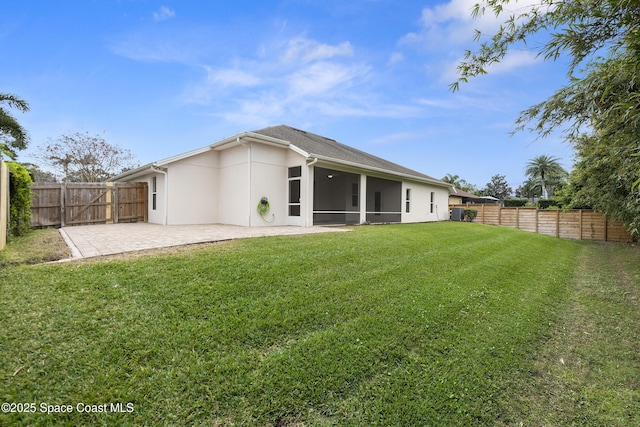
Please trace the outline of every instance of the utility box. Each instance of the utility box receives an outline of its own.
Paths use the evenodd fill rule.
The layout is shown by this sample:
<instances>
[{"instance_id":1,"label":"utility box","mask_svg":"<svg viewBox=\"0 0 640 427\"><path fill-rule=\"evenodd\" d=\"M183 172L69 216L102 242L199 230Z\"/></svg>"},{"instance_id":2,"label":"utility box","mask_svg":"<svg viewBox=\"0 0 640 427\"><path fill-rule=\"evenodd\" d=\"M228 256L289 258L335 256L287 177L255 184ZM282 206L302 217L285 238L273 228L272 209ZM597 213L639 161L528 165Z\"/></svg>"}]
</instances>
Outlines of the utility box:
<instances>
[{"instance_id":1,"label":"utility box","mask_svg":"<svg viewBox=\"0 0 640 427\"><path fill-rule=\"evenodd\" d=\"M453 221L463 221L464 217L464 208L451 208L450 211L450 220Z\"/></svg>"}]
</instances>

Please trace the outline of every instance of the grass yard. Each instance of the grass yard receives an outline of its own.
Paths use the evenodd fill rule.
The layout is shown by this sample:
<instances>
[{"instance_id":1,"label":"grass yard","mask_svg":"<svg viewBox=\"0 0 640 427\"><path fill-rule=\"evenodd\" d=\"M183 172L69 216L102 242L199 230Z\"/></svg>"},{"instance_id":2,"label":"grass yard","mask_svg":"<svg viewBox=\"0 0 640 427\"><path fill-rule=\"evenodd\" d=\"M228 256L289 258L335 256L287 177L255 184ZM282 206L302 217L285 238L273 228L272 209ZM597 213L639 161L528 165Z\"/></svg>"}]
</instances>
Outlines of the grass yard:
<instances>
[{"instance_id":1,"label":"grass yard","mask_svg":"<svg viewBox=\"0 0 640 427\"><path fill-rule=\"evenodd\" d=\"M259 426L408 425L554 425L615 426L640 425L640 309L640 254L637 247L567 241L516 230L465 223L424 224L357 227L353 232L239 240L223 244L138 256L47 265L15 265L0 269L0 401L13 403L0 415L0 425L255 425Z\"/></svg>"},{"instance_id":2,"label":"grass yard","mask_svg":"<svg viewBox=\"0 0 640 427\"><path fill-rule=\"evenodd\" d=\"M43 229L39 230L34 230L25 236L20 238L12 237L3 251L0 251L0 268L11 265L24 264L34 264L63 259L70 257L70 252L64 240L57 229Z\"/></svg>"}]
</instances>

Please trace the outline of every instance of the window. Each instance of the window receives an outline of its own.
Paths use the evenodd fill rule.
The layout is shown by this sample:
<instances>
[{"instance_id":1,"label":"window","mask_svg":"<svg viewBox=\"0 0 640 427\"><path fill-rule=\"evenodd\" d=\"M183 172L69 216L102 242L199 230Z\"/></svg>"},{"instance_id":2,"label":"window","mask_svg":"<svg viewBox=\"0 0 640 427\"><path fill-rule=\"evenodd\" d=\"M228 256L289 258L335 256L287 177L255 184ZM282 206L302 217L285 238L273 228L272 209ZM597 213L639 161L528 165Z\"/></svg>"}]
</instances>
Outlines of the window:
<instances>
[{"instance_id":1,"label":"window","mask_svg":"<svg viewBox=\"0 0 640 427\"><path fill-rule=\"evenodd\" d=\"M411 193L411 189L406 189L406 213L410 213L410 203Z\"/></svg>"},{"instance_id":2,"label":"window","mask_svg":"<svg viewBox=\"0 0 640 427\"><path fill-rule=\"evenodd\" d=\"M430 213L434 213L434 206L435 198L435 194L436 193L432 192L430 194Z\"/></svg>"},{"instance_id":3,"label":"window","mask_svg":"<svg viewBox=\"0 0 640 427\"><path fill-rule=\"evenodd\" d=\"M292 167L288 169L288 177L291 178L300 178L301 176L301 166L296 166L298 167Z\"/></svg>"},{"instance_id":4,"label":"window","mask_svg":"<svg viewBox=\"0 0 640 427\"><path fill-rule=\"evenodd\" d=\"M152 193L152 210L156 210L157 208L157 177L155 176L153 177L152 178L152 183L151 187Z\"/></svg>"},{"instance_id":5,"label":"window","mask_svg":"<svg viewBox=\"0 0 640 427\"><path fill-rule=\"evenodd\" d=\"M288 211L289 216L299 217L301 214L301 206L300 202L301 194L301 165L296 167L292 167L288 169L288 182L289 188Z\"/></svg>"}]
</instances>

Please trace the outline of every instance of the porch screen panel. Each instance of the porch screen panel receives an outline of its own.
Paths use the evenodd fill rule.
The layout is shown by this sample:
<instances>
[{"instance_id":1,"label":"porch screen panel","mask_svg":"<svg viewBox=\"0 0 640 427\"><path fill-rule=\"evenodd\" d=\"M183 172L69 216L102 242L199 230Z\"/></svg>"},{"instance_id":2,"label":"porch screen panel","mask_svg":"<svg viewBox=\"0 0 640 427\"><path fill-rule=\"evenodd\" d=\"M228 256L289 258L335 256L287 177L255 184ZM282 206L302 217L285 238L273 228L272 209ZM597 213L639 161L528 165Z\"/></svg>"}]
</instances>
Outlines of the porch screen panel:
<instances>
[{"instance_id":1,"label":"porch screen panel","mask_svg":"<svg viewBox=\"0 0 640 427\"><path fill-rule=\"evenodd\" d=\"M366 218L369 223L386 223L401 222L401 213L403 199L402 182L367 176L367 183Z\"/></svg>"},{"instance_id":2,"label":"porch screen panel","mask_svg":"<svg viewBox=\"0 0 640 427\"><path fill-rule=\"evenodd\" d=\"M347 224L357 224L360 222L359 203L358 196L360 181L360 175L336 170L319 167L314 167L314 192L313 221L314 225Z\"/></svg>"}]
</instances>

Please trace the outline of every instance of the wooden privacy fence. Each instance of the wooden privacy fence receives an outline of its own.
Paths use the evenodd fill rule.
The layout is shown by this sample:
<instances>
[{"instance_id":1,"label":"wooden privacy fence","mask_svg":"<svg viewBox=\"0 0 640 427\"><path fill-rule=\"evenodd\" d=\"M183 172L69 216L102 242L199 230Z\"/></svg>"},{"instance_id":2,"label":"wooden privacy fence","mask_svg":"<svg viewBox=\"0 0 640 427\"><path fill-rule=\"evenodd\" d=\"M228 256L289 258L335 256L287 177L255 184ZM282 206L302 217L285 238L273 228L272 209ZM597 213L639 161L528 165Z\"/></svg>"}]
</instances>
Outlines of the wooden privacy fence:
<instances>
[{"instance_id":1,"label":"wooden privacy fence","mask_svg":"<svg viewBox=\"0 0 640 427\"><path fill-rule=\"evenodd\" d=\"M31 226L35 228L44 227L60 227L73 225L121 223L126 222L147 222L147 183L108 183L70 183L36 184L32 185Z\"/></svg>"},{"instance_id":2,"label":"wooden privacy fence","mask_svg":"<svg viewBox=\"0 0 640 427\"><path fill-rule=\"evenodd\" d=\"M478 214L474 222L491 225L500 225L557 237L570 239L621 242L631 241L632 237L628 232L623 223L618 221L610 221L601 213L589 210L541 210L534 208L504 208L497 205L451 205L450 208L469 208L477 210Z\"/></svg>"}]
</instances>

